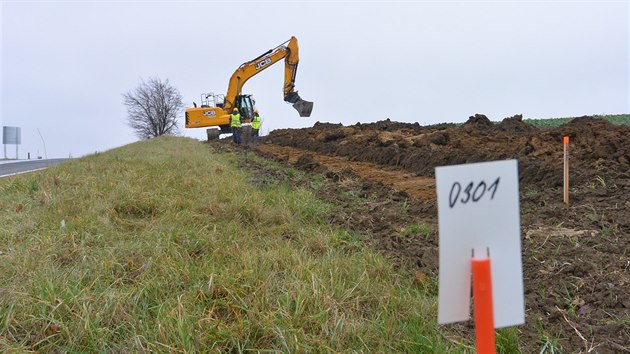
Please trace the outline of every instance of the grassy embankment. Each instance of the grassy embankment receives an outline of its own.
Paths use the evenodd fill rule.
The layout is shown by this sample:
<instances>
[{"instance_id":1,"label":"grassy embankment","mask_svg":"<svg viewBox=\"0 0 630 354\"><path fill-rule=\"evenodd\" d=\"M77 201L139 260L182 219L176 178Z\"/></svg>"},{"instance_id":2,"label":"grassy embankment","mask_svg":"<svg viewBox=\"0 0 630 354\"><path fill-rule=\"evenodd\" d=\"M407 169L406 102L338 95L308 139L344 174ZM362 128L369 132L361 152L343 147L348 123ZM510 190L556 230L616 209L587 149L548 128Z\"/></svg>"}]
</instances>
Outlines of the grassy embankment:
<instances>
[{"instance_id":1,"label":"grassy embankment","mask_svg":"<svg viewBox=\"0 0 630 354\"><path fill-rule=\"evenodd\" d=\"M572 117L570 118L560 118L538 119L523 119L523 121L527 123L535 126L541 128L554 128L569 122L576 117ZM617 115L596 115L592 117L596 118L605 119L614 124L619 125L626 125L630 126L630 114L621 114Z\"/></svg>"},{"instance_id":2,"label":"grassy embankment","mask_svg":"<svg viewBox=\"0 0 630 354\"><path fill-rule=\"evenodd\" d=\"M390 261L360 244L351 232L330 226L327 219L332 207L318 200L308 191L274 183L261 187L251 185L254 178L238 168L234 155L213 153L207 145L189 139L168 137L142 142L59 165L43 171L0 179L0 351L138 352L147 350L164 352L265 350L289 352L451 352L458 349L440 335L436 323L436 295L393 268Z\"/></svg>"}]
</instances>

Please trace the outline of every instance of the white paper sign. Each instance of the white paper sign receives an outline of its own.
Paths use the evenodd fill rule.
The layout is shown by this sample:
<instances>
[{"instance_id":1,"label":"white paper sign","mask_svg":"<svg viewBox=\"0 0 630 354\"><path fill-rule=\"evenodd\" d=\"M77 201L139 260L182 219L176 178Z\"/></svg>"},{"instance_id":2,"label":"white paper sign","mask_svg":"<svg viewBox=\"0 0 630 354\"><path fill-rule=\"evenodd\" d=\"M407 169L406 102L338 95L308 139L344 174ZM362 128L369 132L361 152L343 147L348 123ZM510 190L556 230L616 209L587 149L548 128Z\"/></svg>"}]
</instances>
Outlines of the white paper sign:
<instances>
[{"instance_id":1,"label":"white paper sign","mask_svg":"<svg viewBox=\"0 0 630 354\"><path fill-rule=\"evenodd\" d=\"M524 324L524 302L520 236L519 194L518 187L518 168L516 160L499 161L440 167L436 167L436 178L439 225L439 295L438 322L442 324L468 320L470 316L471 278L471 253L474 248L475 258L485 258L488 250L490 255L494 320L495 328Z\"/></svg>"}]
</instances>

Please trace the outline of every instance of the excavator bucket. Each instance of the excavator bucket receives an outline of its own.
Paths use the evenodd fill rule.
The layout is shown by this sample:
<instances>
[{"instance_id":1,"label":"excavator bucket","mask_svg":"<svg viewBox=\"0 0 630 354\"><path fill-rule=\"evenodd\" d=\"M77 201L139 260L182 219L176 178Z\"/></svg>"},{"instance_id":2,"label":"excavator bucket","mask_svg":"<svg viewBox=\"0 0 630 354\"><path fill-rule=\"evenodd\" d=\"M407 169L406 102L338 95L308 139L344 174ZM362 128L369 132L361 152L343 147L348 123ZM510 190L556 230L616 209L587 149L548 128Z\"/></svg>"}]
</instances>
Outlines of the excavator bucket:
<instances>
[{"instance_id":1,"label":"excavator bucket","mask_svg":"<svg viewBox=\"0 0 630 354\"><path fill-rule=\"evenodd\" d=\"M307 101L301 99L291 105L299 112L300 117L310 117L313 107L313 102Z\"/></svg>"},{"instance_id":2,"label":"excavator bucket","mask_svg":"<svg viewBox=\"0 0 630 354\"><path fill-rule=\"evenodd\" d=\"M299 113L300 117L310 117L313 107L313 102L302 100L297 91L288 93L285 97L285 101L292 104L292 105Z\"/></svg>"}]
</instances>

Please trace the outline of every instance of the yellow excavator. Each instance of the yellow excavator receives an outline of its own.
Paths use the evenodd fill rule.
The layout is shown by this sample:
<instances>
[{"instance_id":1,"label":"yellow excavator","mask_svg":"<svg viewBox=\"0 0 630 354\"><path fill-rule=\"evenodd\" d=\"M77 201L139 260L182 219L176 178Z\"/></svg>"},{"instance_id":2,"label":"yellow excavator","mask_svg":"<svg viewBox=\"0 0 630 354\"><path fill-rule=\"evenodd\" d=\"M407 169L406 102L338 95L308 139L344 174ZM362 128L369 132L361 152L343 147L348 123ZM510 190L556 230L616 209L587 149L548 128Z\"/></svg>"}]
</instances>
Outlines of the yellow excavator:
<instances>
[{"instance_id":1,"label":"yellow excavator","mask_svg":"<svg viewBox=\"0 0 630 354\"><path fill-rule=\"evenodd\" d=\"M208 129L208 139L217 139L221 133L231 133L230 126L230 115L234 107L238 108L244 123L252 122L255 101L251 95L242 93L242 88L247 80L284 58L285 59L284 100L292 105L299 113L301 117L309 117L313 108L313 102L302 100L295 89L294 84L299 60L297 39L292 36L289 40L253 59L240 65L232 75L230 79L226 95L210 93L202 94L200 107L193 101L194 107L185 109L185 128L216 127Z\"/></svg>"}]
</instances>

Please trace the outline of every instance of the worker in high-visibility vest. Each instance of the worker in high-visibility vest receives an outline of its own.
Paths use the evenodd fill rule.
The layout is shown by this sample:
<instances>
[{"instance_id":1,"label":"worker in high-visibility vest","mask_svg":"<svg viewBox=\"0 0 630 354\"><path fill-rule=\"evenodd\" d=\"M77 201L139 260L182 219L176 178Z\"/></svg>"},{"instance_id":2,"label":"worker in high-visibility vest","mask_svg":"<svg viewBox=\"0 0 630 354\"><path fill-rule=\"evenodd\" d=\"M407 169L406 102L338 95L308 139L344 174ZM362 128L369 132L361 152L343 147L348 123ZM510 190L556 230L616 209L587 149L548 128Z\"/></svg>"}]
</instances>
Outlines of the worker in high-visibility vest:
<instances>
[{"instance_id":1,"label":"worker in high-visibility vest","mask_svg":"<svg viewBox=\"0 0 630 354\"><path fill-rule=\"evenodd\" d=\"M258 142L259 136L259 132L261 125L261 118L257 109L254 110L254 115L253 120L251 125L252 131L252 139L254 142Z\"/></svg>"},{"instance_id":2,"label":"worker in high-visibility vest","mask_svg":"<svg viewBox=\"0 0 630 354\"><path fill-rule=\"evenodd\" d=\"M232 130L233 136L233 142L238 145L242 144L241 143L241 117L239 113L238 108L235 107L230 117L230 125Z\"/></svg>"}]
</instances>

